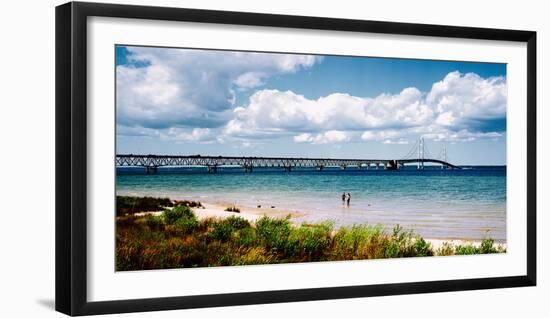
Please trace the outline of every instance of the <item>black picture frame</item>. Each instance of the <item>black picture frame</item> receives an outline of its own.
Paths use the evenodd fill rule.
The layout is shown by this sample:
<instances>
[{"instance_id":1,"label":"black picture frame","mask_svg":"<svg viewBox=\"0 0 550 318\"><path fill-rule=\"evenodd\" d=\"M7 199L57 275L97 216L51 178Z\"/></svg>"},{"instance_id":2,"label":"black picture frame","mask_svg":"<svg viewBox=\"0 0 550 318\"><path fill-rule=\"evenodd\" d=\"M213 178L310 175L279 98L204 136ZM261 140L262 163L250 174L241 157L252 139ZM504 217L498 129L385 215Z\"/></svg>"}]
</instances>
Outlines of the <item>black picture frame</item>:
<instances>
[{"instance_id":1,"label":"black picture frame","mask_svg":"<svg viewBox=\"0 0 550 318\"><path fill-rule=\"evenodd\" d=\"M56 7L56 219L56 289L55 304L56 310L69 315L84 315L193 308L332 299L375 296L440 292L526 286L536 286L536 32L511 30L340 19L316 17L264 14L160 7L71 2ZM92 16L242 25L376 33L387 34L509 41L527 43L527 190L527 259L527 274L523 276L450 280L343 287L320 288L172 297L92 302L87 302L87 221L86 217L87 197L87 90L87 18Z\"/></svg>"}]
</instances>

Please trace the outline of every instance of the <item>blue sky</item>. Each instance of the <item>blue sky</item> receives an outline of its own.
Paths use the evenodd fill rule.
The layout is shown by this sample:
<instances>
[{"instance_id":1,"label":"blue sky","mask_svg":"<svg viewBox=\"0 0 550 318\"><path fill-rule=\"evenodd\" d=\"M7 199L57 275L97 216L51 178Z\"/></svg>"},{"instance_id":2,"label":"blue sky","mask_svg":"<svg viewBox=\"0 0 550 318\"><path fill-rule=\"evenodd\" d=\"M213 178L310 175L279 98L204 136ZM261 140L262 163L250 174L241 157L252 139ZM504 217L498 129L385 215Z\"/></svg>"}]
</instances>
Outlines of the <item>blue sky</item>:
<instances>
[{"instance_id":1,"label":"blue sky","mask_svg":"<svg viewBox=\"0 0 550 318\"><path fill-rule=\"evenodd\" d=\"M367 158L402 158L419 138L423 136L431 153L436 157L445 145L450 161L457 164L506 164L506 64L501 64L361 57L329 56L136 47L116 47L117 80L117 153L189 154Z\"/></svg>"}]
</instances>

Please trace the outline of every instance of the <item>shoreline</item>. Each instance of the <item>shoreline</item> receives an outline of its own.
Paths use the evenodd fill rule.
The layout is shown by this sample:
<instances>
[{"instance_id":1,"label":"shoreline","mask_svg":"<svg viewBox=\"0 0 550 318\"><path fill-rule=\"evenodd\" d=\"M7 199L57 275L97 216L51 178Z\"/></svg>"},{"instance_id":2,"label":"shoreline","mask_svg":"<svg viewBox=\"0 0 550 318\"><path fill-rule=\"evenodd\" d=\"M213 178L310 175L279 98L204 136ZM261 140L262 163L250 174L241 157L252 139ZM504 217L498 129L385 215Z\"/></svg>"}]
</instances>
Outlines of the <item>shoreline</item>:
<instances>
[{"instance_id":1,"label":"shoreline","mask_svg":"<svg viewBox=\"0 0 550 318\"><path fill-rule=\"evenodd\" d=\"M265 207L255 208L244 206L238 206L241 212L233 212L225 211L226 206L231 206L234 204L226 204L201 202L204 208L199 208L195 207L191 208L199 220L211 218L224 219L233 216L242 218L252 223L254 223L263 216L267 216L273 218L284 218L290 215L289 221L296 226L300 226L303 222L296 220L297 217L303 217L309 214L305 212L291 211L278 208ZM453 246L462 245L471 245L477 247L481 245L483 239L467 239L455 238L433 237L422 237L425 241L431 244L434 250L441 248L445 244L449 244ZM146 212L135 213L136 216L153 215L161 215L162 211ZM495 240L495 244L500 247L507 248L507 242L500 240Z\"/></svg>"}]
</instances>

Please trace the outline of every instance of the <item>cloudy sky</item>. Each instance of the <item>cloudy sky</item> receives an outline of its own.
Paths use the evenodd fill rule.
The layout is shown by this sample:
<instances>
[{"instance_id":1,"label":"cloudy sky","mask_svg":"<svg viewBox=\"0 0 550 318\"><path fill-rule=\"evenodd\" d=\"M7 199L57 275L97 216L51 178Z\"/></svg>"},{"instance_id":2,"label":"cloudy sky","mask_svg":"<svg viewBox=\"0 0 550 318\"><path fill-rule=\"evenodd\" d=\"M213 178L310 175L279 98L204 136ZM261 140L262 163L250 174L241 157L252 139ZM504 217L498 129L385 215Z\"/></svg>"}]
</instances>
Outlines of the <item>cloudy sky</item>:
<instances>
[{"instance_id":1,"label":"cloudy sky","mask_svg":"<svg viewBox=\"0 0 550 318\"><path fill-rule=\"evenodd\" d=\"M116 76L117 152L139 154L181 154L365 158L399 159L406 155L422 135L432 157L437 157L445 145L451 162L457 164L506 164L506 64L499 64L313 55L257 53L249 52L116 46Z\"/></svg>"}]
</instances>

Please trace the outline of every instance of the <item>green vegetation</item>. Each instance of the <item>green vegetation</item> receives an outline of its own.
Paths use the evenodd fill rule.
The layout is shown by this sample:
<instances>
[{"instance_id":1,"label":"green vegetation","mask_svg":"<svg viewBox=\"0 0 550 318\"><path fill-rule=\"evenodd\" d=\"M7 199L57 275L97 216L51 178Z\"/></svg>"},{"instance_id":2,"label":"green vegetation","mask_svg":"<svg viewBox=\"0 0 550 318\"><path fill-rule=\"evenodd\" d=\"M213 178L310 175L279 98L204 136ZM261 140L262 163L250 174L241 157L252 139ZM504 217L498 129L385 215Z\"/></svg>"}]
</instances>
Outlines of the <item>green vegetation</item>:
<instances>
[{"instance_id":1,"label":"green vegetation","mask_svg":"<svg viewBox=\"0 0 550 318\"><path fill-rule=\"evenodd\" d=\"M164 216L164 221L168 224L173 224L177 221L181 219L192 219L196 218L193 212L189 207L185 206L177 206L171 209L166 209L162 214L163 218Z\"/></svg>"},{"instance_id":2,"label":"green vegetation","mask_svg":"<svg viewBox=\"0 0 550 318\"><path fill-rule=\"evenodd\" d=\"M453 254L460 255L482 254L486 254L501 253L506 252L506 250L500 246L494 246L494 239L486 238L481 242L480 246L468 245L459 245L455 246L455 253Z\"/></svg>"},{"instance_id":3,"label":"green vegetation","mask_svg":"<svg viewBox=\"0 0 550 318\"><path fill-rule=\"evenodd\" d=\"M199 201L181 200L175 200L174 202L174 206L185 206L193 208L204 208L204 206Z\"/></svg>"},{"instance_id":4,"label":"green vegetation","mask_svg":"<svg viewBox=\"0 0 550 318\"><path fill-rule=\"evenodd\" d=\"M288 217L283 219L275 219L264 216L252 224L243 218L234 216L224 219L209 218L199 221L188 205L178 205L170 209L166 209L161 215L150 215L142 216L128 215L117 217L116 248L116 266L119 271L169 268L282 263L370 259L443 255L454 255L500 253L505 252L504 248L495 245L493 239L485 239L480 246L468 245L452 245L445 242L437 251L421 237L398 226L388 233L382 227L365 224L339 228L336 232L331 222L312 224L293 225Z\"/></svg>"},{"instance_id":5,"label":"green vegetation","mask_svg":"<svg viewBox=\"0 0 550 318\"><path fill-rule=\"evenodd\" d=\"M155 211L162 211L166 207L171 207L174 205L170 199L166 198L141 197L123 196L116 196L116 210L117 216L123 216L127 214L132 214L140 212Z\"/></svg>"},{"instance_id":6,"label":"green vegetation","mask_svg":"<svg viewBox=\"0 0 550 318\"><path fill-rule=\"evenodd\" d=\"M117 216L121 216L130 215L141 212L163 211L165 208L182 206L194 208L204 208L200 201L180 200L172 201L168 198L141 197L127 196L116 196L116 210Z\"/></svg>"},{"instance_id":7,"label":"green vegetation","mask_svg":"<svg viewBox=\"0 0 550 318\"><path fill-rule=\"evenodd\" d=\"M228 207L227 208L226 206L225 211L229 212L233 212L240 213L240 209L234 205Z\"/></svg>"}]
</instances>

